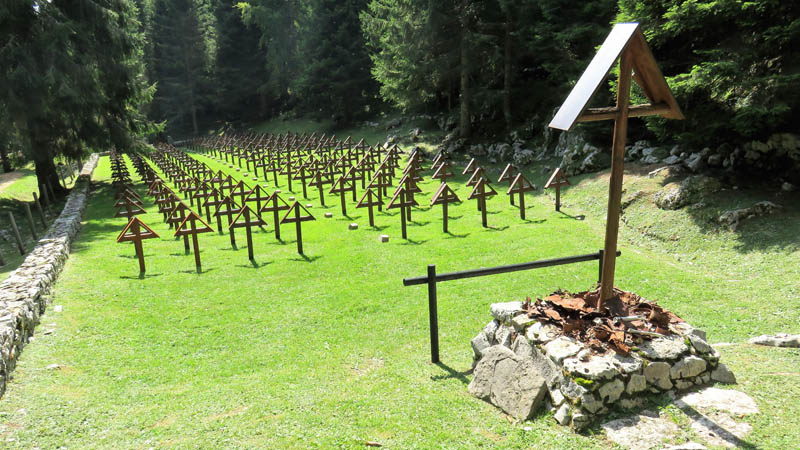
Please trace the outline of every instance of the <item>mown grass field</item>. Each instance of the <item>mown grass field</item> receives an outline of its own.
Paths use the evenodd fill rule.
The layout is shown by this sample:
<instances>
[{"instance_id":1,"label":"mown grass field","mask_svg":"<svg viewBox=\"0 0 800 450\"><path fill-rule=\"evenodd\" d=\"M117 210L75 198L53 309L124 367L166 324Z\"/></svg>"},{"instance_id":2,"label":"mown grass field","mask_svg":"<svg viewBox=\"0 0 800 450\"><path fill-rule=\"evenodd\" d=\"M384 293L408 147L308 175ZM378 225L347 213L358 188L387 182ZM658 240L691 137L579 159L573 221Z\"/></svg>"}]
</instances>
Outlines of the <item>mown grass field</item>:
<instances>
[{"instance_id":1,"label":"mown grass field","mask_svg":"<svg viewBox=\"0 0 800 450\"><path fill-rule=\"evenodd\" d=\"M464 203L450 209L450 234L441 233L441 208L425 206L437 184L427 177L406 241L401 240L398 210L376 214L376 230L367 225L366 211L348 203L349 217L341 217L337 198L328 194L324 209L312 189L309 198L316 221L302 224L306 258L296 254L293 227L282 227L283 242L275 241L271 225L254 234L255 265L248 261L243 230L237 230L238 249L231 249L228 236L210 233L199 236L204 273L195 273L194 262L155 212L140 217L162 236L144 243L148 275L140 280L132 245L113 242L126 220L113 218L109 160L103 157L95 173L96 186L85 215L85 224L53 294L61 313L48 309L32 343L24 350L0 407L0 443L11 448L362 448L370 440L389 448L610 448L597 427L582 436L559 426L546 411L530 423L511 423L501 412L467 394L471 356L469 341L489 320L489 303L546 295L558 288L581 290L594 286L598 265L586 263L439 284L442 365L429 364L426 287L402 287L402 278L423 275L427 264L435 263L440 273L598 251L602 246L606 185L601 174L578 177L564 195L563 214L554 211L552 197L539 191L528 197L526 222L503 194L489 201L489 229L482 228L475 202L466 200L465 176L453 183ZM654 239L635 226L623 226L616 285L656 301L708 332L710 342L737 342L721 349L724 360L740 378L738 388L755 398L762 412L745 418L755 429L744 441L761 448L792 448L800 441L800 409L794 400L800 395L800 350L759 348L742 343L760 333L798 332L798 270L800 251L792 234L800 217L796 203L772 218L755 219L737 232L712 231L683 211L666 213L643 206L646 199L627 208L625 216L656 234L669 231L683 236L676 241ZM665 180L635 178L634 170L625 186L646 182L650 190ZM540 168L531 168L531 181L541 186L546 176ZM216 168L224 167L207 157L196 156ZM390 243L378 243L379 234L390 234ZM360 224L356 231L346 229L351 221ZM684 430L682 438L697 438ZM155 210L149 197L146 209Z\"/></svg>"}]
</instances>

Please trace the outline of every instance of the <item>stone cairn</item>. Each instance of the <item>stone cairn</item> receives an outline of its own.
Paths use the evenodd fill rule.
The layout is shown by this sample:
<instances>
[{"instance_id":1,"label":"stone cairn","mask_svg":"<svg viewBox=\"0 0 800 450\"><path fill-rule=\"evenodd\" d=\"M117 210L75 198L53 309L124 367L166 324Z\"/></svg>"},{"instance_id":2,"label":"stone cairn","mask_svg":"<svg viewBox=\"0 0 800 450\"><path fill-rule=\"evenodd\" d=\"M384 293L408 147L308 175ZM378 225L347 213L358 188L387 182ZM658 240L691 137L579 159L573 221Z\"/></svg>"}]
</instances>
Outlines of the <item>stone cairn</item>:
<instances>
[{"instance_id":1,"label":"stone cairn","mask_svg":"<svg viewBox=\"0 0 800 450\"><path fill-rule=\"evenodd\" d=\"M474 355L474 376L468 388L471 394L492 404L520 421L530 419L542 405L548 403L558 424L581 430L614 407L629 409L643 407L648 396L684 390L716 381L735 384L735 377L720 360L720 353L707 343L705 332L684 322L669 324L673 334L642 341L634 347L627 357L611 351L604 355L593 354L589 347L575 339L564 335L557 325L530 318L523 310L523 302L493 303L490 308L493 319L471 342Z\"/></svg>"}]
</instances>

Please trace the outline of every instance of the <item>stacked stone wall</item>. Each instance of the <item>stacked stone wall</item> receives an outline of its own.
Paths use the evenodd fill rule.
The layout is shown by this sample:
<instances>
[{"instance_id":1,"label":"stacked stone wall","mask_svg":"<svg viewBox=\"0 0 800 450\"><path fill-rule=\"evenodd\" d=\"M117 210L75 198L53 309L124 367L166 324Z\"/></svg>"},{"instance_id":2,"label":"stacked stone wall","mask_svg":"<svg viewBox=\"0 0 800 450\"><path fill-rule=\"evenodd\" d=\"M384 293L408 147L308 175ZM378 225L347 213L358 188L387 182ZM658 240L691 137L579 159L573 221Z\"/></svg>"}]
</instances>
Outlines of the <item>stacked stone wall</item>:
<instances>
[{"instance_id":1,"label":"stacked stone wall","mask_svg":"<svg viewBox=\"0 0 800 450\"><path fill-rule=\"evenodd\" d=\"M78 232L89 189L89 179L99 159L99 154L92 154L83 167L78 181L68 196L64 209L18 268L5 280L0 284L0 397L4 393L11 373L23 348L33 334L35 327L50 301L49 295L50 290L67 259L72 241Z\"/></svg>"}]
</instances>

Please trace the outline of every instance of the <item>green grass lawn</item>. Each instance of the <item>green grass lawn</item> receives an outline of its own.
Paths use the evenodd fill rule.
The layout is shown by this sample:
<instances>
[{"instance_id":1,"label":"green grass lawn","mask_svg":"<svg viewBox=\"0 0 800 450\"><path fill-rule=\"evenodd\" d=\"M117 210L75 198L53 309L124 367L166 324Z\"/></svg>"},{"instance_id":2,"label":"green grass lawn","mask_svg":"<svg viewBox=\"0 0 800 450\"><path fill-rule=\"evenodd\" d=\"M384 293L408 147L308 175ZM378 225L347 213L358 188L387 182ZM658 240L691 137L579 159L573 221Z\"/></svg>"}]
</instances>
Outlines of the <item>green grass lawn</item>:
<instances>
[{"instance_id":1,"label":"green grass lawn","mask_svg":"<svg viewBox=\"0 0 800 450\"><path fill-rule=\"evenodd\" d=\"M582 436L557 425L548 412L525 424L510 423L500 411L466 393L472 354L469 341L489 320L489 303L544 296L559 288L578 290L592 287L598 272L594 262L443 283L438 286L442 365L429 364L426 286L402 287L402 278L424 275L427 264L435 263L440 273L598 251L602 246L606 183L598 176L577 177L564 196L563 214L554 211L549 193L529 196L526 222L503 194L489 201L489 229L482 228L474 200L450 209L450 234L441 233L441 208L425 206L437 184L426 178L406 241L400 239L400 219L396 210L376 214L376 230L367 225L366 211L347 204L350 217L341 217L338 200L330 194L323 209L314 190L309 191L316 221L302 224L306 258L296 254L294 227L282 227L283 242L275 241L272 225L254 234L255 265L248 261L244 230L237 230L238 249L231 249L228 236L210 232L199 236L204 273L195 273L194 261L155 212L140 217L162 236L144 243L148 276L139 280L133 246L114 242L126 219L113 219L109 158L102 158L94 176L97 183L85 214L85 223L52 296L54 304L63 305L62 313L49 308L32 343L25 348L0 406L0 443L9 448L363 448L366 441L376 441L390 448L610 448L597 428ZM623 227L616 285L656 301L708 332L710 342L740 342L722 349L723 359L739 377L739 388L755 398L763 413L746 418L755 428L745 441L762 448L788 448L800 441L799 350L759 348L740 343L750 336L768 332L798 332L797 283L798 241L762 232L762 245L746 245L747 233L759 226L797 226L798 210L787 208L775 222L755 222L737 233L721 232L709 239L701 223L670 215L687 233L686 241L643 243L639 229ZM453 185L463 201L469 193L462 176ZM530 180L541 186L546 175L536 168ZM216 169L223 167L209 158L195 155ZM668 219L643 215L641 223ZM379 234L390 234L390 243L378 243ZM677 257L673 245L685 245ZM156 210L148 196L146 209ZM360 229L346 229L354 221Z\"/></svg>"}]
</instances>

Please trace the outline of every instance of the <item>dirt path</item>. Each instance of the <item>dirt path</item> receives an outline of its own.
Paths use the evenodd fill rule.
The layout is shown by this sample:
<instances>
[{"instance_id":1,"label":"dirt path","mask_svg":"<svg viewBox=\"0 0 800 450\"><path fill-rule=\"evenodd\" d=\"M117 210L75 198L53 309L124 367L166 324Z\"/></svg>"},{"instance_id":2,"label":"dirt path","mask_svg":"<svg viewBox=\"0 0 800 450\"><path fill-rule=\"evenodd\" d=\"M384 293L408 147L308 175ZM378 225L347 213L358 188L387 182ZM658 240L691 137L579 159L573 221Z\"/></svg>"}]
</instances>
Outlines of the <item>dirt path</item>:
<instances>
[{"instance_id":1,"label":"dirt path","mask_svg":"<svg viewBox=\"0 0 800 450\"><path fill-rule=\"evenodd\" d=\"M10 185L15 181L23 176L23 173L19 171L13 171L15 172L0 174L0 194Z\"/></svg>"}]
</instances>

